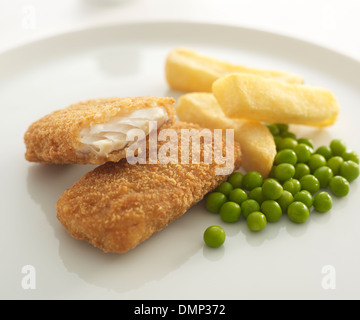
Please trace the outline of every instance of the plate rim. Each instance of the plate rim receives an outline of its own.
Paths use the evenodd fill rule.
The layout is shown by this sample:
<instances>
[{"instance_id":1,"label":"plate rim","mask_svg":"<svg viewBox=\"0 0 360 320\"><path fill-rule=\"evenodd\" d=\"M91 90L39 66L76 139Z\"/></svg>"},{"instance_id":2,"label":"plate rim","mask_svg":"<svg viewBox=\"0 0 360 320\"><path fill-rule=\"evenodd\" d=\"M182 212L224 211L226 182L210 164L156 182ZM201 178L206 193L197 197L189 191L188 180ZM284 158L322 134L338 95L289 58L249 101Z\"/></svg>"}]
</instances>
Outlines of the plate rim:
<instances>
[{"instance_id":1,"label":"plate rim","mask_svg":"<svg viewBox=\"0 0 360 320\"><path fill-rule=\"evenodd\" d=\"M198 28L202 27L217 28L222 28L232 30L239 30L246 32L255 33L280 38L285 41L294 41L300 44L311 46L319 50L324 50L354 63L360 65L360 60L336 49L325 46L312 41L295 36L284 34L279 32L266 30L259 28L254 28L249 26L245 26L216 22L189 21L178 19L176 20L162 20L158 21L150 20L134 21L114 22L100 23L92 25L88 25L60 31L53 34L46 34L37 38L15 44L8 48L3 49L0 53L0 62L4 55L5 56L28 47L36 45L40 45L49 41L67 37L71 35L74 36L93 31L97 31L127 26L135 27L144 26L155 26L172 25L172 27L179 25L185 25Z\"/></svg>"},{"instance_id":2,"label":"plate rim","mask_svg":"<svg viewBox=\"0 0 360 320\"><path fill-rule=\"evenodd\" d=\"M299 38L271 31L217 22L200 22L177 20L170 21L166 20L156 21L144 21L131 21L111 22L85 26L43 37L0 52L0 67L2 71L0 77L0 84L8 76L12 77L31 65L40 65L58 58L78 53L87 46L92 49L96 46L100 47L104 44L108 44L114 42L114 36L118 36L122 39L138 41L151 39L156 40L173 39L174 30L181 32L181 37L186 39L190 31L189 41L194 43L194 36L203 36L206 29L204 41L196 41L200 44L210 45L211 33L215 31L214 40L222 42L224 48L229 47L241 51L241 42L223 35L229 34L236 38L240 34L246 42L244 48L249 51L253 51L285 60L290 60L296 64L317 70L348 85L359 91L360 87L357 76L360 72L360 61L339 51ZM125 28L133 28L137 38L129 38L129 32L124 32ZM139 33L139 29L153 32L150 38L140 38L149 33ZM72 49L65 52L60 48L68 48ZM271 69L271 66L264 66L265 69ZM311 57L305 54L310 51ZM284 48L285 45L285 50L280 50L279 47ZM318 86L324 86L321 84L314 84ZM94 38L88 36L94 34ZM293 73L297 73L296 68Z\"/></svg>"}]
</instances>

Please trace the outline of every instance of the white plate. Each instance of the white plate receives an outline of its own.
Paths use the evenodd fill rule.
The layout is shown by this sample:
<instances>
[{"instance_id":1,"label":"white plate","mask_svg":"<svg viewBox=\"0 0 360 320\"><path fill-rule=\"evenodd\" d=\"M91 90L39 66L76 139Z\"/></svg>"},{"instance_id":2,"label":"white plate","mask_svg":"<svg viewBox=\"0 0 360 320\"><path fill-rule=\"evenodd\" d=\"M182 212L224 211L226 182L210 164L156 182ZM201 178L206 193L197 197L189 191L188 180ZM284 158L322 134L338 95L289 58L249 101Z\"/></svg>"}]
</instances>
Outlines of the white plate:
<instances>
[{"instance_id":1,"label":"white plate","mask_svg":"<svg viewBox=\"0 0 360 320\"><path fill-rule=\"evenodd\" d=\"M202 201L181 218L143 244L124 255L106 254L86 243L71 238L57 220L55 205L60 194L93 167L89 166L44 166L25 162L23 136L30 124L45 114L78 101L97 97L153 95L178 97L179 93L168 89L164 76L164 62L167 52L177 46L187 46L204 53L226 60L255 67L285 70L301 74L309 84L327 87L335 93L341 105L339 121L330 128L319 130L296 127L291 128L300 136L306 134L314 139L316 146L327 143L334 137L342 137L351 148L360 151L359 133L360 101L359 63L341 55L315 45L278 35L235 27L186 23L141 23L108 26L74 32L35 42L0 54L1 136L1 161L1 298L14 299L267 299L343 299L359 298L360 276L359 233L360 219L358 210L359 190L357 182L352 183L350 195L343 199L336 199L332 211L326 214L313 213L308 221L301 225L290 223L286 217L256 234L248 230L244 221L234 224L223 224L217 215L205 211ZM213 224L223 225L228 239L223 247L215 250L204 246L202 236L206 227ZM32 266L36 278L29 278L33 273L23 266ZM25 288L34 283L36 288Z\"/></svg>"}]
</instances>

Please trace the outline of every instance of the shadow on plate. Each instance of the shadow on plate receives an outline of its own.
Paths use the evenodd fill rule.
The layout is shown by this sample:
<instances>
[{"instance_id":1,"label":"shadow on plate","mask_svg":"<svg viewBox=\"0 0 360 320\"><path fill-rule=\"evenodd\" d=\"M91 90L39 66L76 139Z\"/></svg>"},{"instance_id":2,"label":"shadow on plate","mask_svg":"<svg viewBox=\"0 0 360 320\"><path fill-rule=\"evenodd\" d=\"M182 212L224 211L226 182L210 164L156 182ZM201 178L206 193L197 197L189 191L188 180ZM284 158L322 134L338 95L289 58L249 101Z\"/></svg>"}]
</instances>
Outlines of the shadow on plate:
<instances>
[{"instance_id":1,"label":"shadow on plate","mask_svg":"<svg viewBox=\"0 0 360 320\"><path fill-rule=\"evenodd\" d=\"M139 72L140 66L140 51L128 48L122 48L124 49L110 50L101 52L97 56L97 60L98 64L102 71L108 75L113 76L119 76L126 77L130 76L135 75Z\"/></svg>"},{"instance_id":2,"label":"shadow on plate","mask_svg":"<svg viewBox=\"0 0 360 320\"><path fill-rule=\"evenodd\" d=\"M38 164L34 164L29 166L28 170L27 183L28 192L33 200L40 205L50 224L56 230L59 223L56 217L56 202L63 192L70 187L87 172L94 168L94 166L82 165L77 166L73 165Z\"/></svg>"}]
</instances>

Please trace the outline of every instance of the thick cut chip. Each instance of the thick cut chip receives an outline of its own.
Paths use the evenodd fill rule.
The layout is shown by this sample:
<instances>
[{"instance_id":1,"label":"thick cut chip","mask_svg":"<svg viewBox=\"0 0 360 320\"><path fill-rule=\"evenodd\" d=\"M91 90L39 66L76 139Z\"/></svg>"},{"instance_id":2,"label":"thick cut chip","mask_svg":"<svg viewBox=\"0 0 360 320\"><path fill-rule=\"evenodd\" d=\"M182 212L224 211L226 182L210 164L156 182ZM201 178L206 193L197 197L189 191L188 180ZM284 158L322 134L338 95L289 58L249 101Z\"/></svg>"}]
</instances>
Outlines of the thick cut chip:
<instances>
[{"instance_id":1,"label":"thick cut chip","mask_svg":"<svg viewBox=\"0 0 360 320\"><path fill-rule=\"evenodd\" d=\"M240 73L253 74L269 78L275 78L279 80L291 83L303 83L303 77L290 73L281 71L257 69L241 65L232 64L212 57L206 56L185 48L176 48L168 54L165 65L165 73L168 84L173 89L188 92L211 92L213 82L223 76L233 73Z\"/></svg>"},{"instance_id":2,"label":"thick cut chip","mask_svg":"<svg viewBox=\"0 0 360 320\"><path fill-rule=\"evenodd\" d=\"M155 146L158 151L158 162L153 164L147 163L130 164L125 158L118 162L109 162L100 166L88 173L62 194L57 203L57 216L59 220L69 233L75 238L87 241L105 252L124 253L134 248L157 232L163 229L186 212L209 192L215 189L221 182L225 181L230 173L239 168L241 161L241 152L239 144L234 140L232 159L229 163L222 163L213 161L208 163L203 155L199 158L199 163L193 159L194 154L190 151L188 163L182 163L180 159L184 148L188 150L192 149L194 139L187 143L187 139L183 137L183 133L189 131L195 131L199 132L203 129L196 125L181 122L177 122L166 131L170 131L175 152L174 160L178 157L178 161L166 161L167 155L161 152L163 148L167 149L169 142L161 141ZM202 155L205 149L215 156L215 151L212 140L199 144ZM227 153L227 143L223 137L222 149L223 153ZM219 168L229 169L226 175L218 175Z\"/></svg>"},{"instance_id":3,"label":"thick cut chip","mask_svg":"<svg viewBox=\"0 0 360 320\"><path fill-rule=\"evenodd\" d=\"M31 125L26 132L24 137L26 148L25 158L32 162L66 164L101 164L107 161L118 161L126 156L126 151L132 142L131 134L136 130L141 130L144 134L144 138L156 130L172 124L175 120L174 99L162 97L137 97L121 98L116 97L112 98L96 99L84 101L56 111L45 116Z\"/></svg>"},{"instance_id":4,"label":"thick cut chip","mask_svg":"<svg viewBox=\"0 0 360 320\"><path fill-rule=\"evenodd\" d=\"M240 74L233 74L221 78L214 82L213 87L213 93L225 114L230 117L239 118L245 118L258 121L270 123L278 123L297 124L321 127L332 125L337 119L339 111L339 106L337 101L332 92L324 88L307 85L290 84L274 79L267 79L259 76Z\"/></svg>"},{"instance_id":5,"label":"thick cut chip","mask_svg":"<svg viewBox=\"0 0 360 320\"><path fill-rule=\"evenodd\" d=\"M200 126L212 129L234 129L234 134L235 140L239 142L242 150L242 165L245 170L250 171L254 170L260 172L265 178L269 175L276 153L276 146L272 135L266 126L258 122L244 119L233 119L226 117L214 96L210 93L189 93L181 96L178 101L176 108L177 115L180 120L199 124Z\"/></svg>"}]
</instances>

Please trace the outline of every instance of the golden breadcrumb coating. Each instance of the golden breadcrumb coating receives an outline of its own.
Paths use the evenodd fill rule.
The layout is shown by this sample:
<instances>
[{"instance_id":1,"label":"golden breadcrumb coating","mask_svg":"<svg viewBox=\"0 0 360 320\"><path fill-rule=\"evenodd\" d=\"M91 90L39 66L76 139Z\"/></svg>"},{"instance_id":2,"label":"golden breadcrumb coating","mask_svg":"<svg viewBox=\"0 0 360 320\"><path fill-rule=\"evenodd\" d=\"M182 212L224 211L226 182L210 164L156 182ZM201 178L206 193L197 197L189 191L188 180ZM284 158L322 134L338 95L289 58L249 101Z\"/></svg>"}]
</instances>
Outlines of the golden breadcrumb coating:
<instances>
[{"instance_id":1,"label":"golden breadcrumb coating","mask_svg":"<svg viewBox=\"0 0 360 320\"><path fill-rule=\"evenodd\" d=\"M87 241L106 252L123 253L135 247L155 233L161 230L179 217L227 178L227 175L216 175L216 168L227 166L225 164L205 163L203 153L198 164L193 164L190 151L189 163L167 164L139 164L131 165L125 158L117 163L107 163L100 166L88 173L62 194L57 203L57 217L70 234L75 238ZM198 126L177 121L170 129L174 129L181 140L181 129L201 129ZM240 167L241 161L240 145L235 141L234 146L234 170ZM223 133L223 156L225 153L225 138ZM178 156L181 152L181 141L179 140ZM158 150L165 143L158 142ZM203 152L205 143L201 142L201 149Z\"/></svg>"},{"instance_id":2,"label":"golden breadcrumb coating","mask_svg":"<svg viewBox=\"0 0 360 320\"><path fill-rule=\"evenodd\" d=\"M166 111L168 115L168 119L161 128L170 125L175 121L174 105L175 101L173 98L159 97L134 97L123 98L116 97L112 98L93 99L81 102L72 105L68 107L51 113L45 116L31 125L26 132L24 137L26 148L25 158L29 161L34 162L64 164L102 164L108 161L118 161L126 156L126 148L120 150L116 150L107 155L101 155L91 152L81 152L80 132L83 129L99 123L104 123L114 118L136 110L156 106L163 107Z\"/></svg>"}]
</instances>

